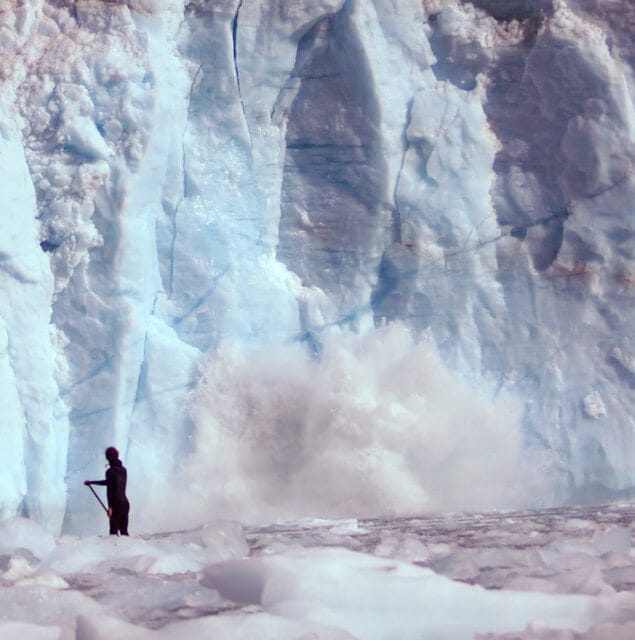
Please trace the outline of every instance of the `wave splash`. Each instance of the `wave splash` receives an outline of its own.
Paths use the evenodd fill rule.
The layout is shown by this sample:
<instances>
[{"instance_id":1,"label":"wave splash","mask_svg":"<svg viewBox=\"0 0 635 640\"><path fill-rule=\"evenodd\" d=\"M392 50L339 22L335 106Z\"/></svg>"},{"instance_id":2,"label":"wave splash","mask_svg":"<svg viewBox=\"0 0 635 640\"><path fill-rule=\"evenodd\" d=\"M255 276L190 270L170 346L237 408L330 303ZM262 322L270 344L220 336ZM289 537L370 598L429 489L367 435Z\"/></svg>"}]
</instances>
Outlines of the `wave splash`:
<instances>
[{"instance_id":1,"label":"wave splash","mask_svg":"<svg viewBox=\"0 0 635 640\"><path fill-rule=\"evenodd\" d=\"M313 360L300 343L252 352L227 344L206 361L200 383L191 398L195 449L182 473L201 512L192 512L190 500L182 519L192 524L213 517L233 518L252 523L302 517L395 516L434 510L470 510L520 506L530 500L527 478L531 464L522 442L520 401L502 393L493 399L460 381L443 363L432 344L415 341L405 326L395 323L361 336L343 333L327 337L321 357Z\"/></svg>"}]
</instances>

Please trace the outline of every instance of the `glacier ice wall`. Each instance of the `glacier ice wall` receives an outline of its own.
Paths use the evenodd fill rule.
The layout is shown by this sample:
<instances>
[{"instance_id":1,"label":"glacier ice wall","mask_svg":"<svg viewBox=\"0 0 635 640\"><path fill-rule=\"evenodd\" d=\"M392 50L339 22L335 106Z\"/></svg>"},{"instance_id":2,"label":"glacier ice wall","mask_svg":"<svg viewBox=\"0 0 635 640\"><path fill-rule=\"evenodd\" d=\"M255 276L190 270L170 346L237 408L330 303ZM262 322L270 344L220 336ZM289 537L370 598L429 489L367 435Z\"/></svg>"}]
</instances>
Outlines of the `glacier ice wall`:
<instances>
[{"instance_id":1,"label":"glacier ice wall","mask_svg":"<svg viewBox=\"0 0 635 640\"><path fill-rule=\"evenodd\" d=\"M521 1L257 0L29 0L0 6L0 179L5 207L0 235L0 367L5 414L0 490L0 518L23 512L56 529L81 530L92 509L80 481L101 472L101 450L116 443L131 470L131 492L139 514L150 522L168 487L195 469L197 486L231 482L221 472L241 473L237 459L219 465L223 428L245 437L265 419L274 463L289 429L303 429L302 414L285 408L316 374L298 355L285 376L271 374L288 395L273 395L280 409L222 408L224 378L237 382L227 352L286 360L288 346L296 344L318 361L334 354L328 340L375 333L395 322L440 353L436 369L473 388L479 403L520 402L523 441L550 484L536 501L589 500L631 491L635 485L635 406L633 163L635 148L633 9L623 3L588 0ZM443 435L438 408L430 415L407 392L389 402L419 416L415 433ZM498 430L500 415L491 427L472 418L485 450ZM405 436L395 478L407 468L412 439ZM360 445L352 437L341 442L343 460ZM360 357L357 365L371 368L390 355L377 349L375 364ZM465 454L453 472L468 479ZM256 384L248 367L240 366L246 386ZM313 425L312 448L320 449L319 426ZM452 451L441 448L438 455L452 464ZM303 468L305 477L315 471L314 459ZM202 458L209 452L209 479ZM474 461L485 454L474 444Z\"/></svg>"}]
</instances>

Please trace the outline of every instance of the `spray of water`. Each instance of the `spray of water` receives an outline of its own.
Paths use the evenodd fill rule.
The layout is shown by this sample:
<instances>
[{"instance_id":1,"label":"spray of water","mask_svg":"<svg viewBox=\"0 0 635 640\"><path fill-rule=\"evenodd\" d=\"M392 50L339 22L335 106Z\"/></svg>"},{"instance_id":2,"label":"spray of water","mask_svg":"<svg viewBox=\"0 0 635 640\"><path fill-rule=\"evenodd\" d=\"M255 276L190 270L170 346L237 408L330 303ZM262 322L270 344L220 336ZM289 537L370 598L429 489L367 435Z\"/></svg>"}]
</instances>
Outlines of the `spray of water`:
<instances>
[{"instance_id":1,"label":"spray of water","mask_svg":"<svg viewBox=\"0 0 635 640\"><path fill-rule=\"evenodd\" d=\"M188 463L184 480L201 511L181 518L189 521L223 517L251 523L298 517L393 516L442 509L457 510L515 506L524 502L519 403L504 394L486 401L477 390L462 383L444 365L431 344L415 342L406 328L394 323L366 335L338 334L326 339L320 360L312 359L301 344L288 345L256 352L225 346L204 364L202 380L190 399L195 426L195 451Z\"/></svg>"}]
</instances>

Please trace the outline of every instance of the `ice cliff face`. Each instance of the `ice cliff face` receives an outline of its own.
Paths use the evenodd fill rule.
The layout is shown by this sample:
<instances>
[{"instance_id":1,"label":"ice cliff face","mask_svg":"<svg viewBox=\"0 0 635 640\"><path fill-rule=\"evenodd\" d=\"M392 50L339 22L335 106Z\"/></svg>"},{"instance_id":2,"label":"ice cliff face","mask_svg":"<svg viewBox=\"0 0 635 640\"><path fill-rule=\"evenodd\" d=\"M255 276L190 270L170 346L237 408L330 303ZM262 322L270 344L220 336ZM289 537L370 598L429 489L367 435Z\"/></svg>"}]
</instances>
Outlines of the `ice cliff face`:
<instances>
[{"instance_id":1,"label":"ice cliff face","mask_svg":"<svg viewBox=\"0 0 635 640\"><path fill-rule=\"evenodd\" d=\"M267 352L273 370L288 344L320 361L338 350L324 345L351 331L383 340L384 323L400 322L415 339L435 347L454 379L471 386L480 403L520 402L524 448L538 454L550 488L544 500L593 499L635 486L635 350L632 309L635 278L633 221L635 136L633 87L635 12L627 2L563 1L218 0L31 0L0 5L0 179L4 208L0 239L0 331L4 445L0 454L0 518L23 512L52 528L80 529L87 503L79 481L101 472L101 450L115 443L136 476L135 504L155 509L180 467L197 458L197 481L226 487L227 503L232 501L232 481L213 469L225 434L271 448L271 475L277 460L295 456L299 465L330 436L317 432L298 449L304 413L277 408L299 402L295 394L275 396L276 407L251 406L257 381L237 359ZM381 423L384 436L392 423L427 425L426 403L412 404L417 388L389 398L394 411ZM387 465L415 478L409 452L423 445L404 436L382 448L372 475ZM304 365L289 365L287 378L260 365L255 370L302 394L312 385L291 385L293 375L315 375ZM370 431L342 439L340 457L360 448L391 440ZM381 385L358 393L342 414L365 405L375 421ZM454 444L446 444L434 462L462 476L469 456L453 469ZM463 422L489 446L493 430L467 413ZM376 360L359 358L356 366L370 369L394 355L371 345ZM436 411L436 441L465 435L444 433L443 411ZM343 364L327 379L358 380ZM232 411L219 409L233 379ZM387 343L403 350L408 340L388 336ZM199 459L211 450L208 478ZM201 401L201 386L216 384Z\"/></svg>"}]
</instances>

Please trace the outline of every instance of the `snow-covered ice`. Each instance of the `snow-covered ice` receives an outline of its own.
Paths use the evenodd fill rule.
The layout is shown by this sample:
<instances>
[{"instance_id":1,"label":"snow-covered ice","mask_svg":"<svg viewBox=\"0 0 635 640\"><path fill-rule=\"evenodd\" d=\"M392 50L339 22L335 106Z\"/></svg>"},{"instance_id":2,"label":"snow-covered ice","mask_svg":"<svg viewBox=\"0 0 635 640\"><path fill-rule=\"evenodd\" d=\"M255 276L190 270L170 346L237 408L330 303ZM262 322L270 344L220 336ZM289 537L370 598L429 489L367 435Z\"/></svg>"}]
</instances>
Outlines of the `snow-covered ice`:
<instances>
[{"instance_id":1,"label":"snow-covered ice","mask_svg":"<svg viewBox=\"0 0 635 640\"><path fill-rule=\"evenodd\" d=\"M634 507L631 502L592 507L522 511L426 513L414 518L347 520L304 519L245 529L235 522L213 521L197 529L129 537L102 536L54 538L31 520L13 519L3 524L0 565L0 637L8 639L104 640L115 636L123 640L230 638L236 640L253 638L343 640L459 640L463 639L588 640L629 638L635 624L635 556L632 546Z\"/></svg>"}]
</instances>

